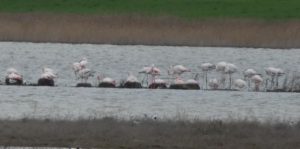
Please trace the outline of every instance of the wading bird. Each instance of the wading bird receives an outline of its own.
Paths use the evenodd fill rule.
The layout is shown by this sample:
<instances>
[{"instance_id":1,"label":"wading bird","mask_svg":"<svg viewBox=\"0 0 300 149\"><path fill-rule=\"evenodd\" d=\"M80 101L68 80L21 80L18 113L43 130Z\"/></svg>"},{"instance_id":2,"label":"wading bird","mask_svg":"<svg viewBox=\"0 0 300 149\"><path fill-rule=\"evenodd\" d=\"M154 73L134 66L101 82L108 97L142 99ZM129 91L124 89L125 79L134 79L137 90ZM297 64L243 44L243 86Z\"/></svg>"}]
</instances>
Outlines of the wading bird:
<instances>
[{"instance_id":1,"label":"wading bird","mask_svg":"<svg viewBox=\"0 0 300 149\"><path fill-rule=\"evenodd\" d=\"M216 69L216 65L209 63L204 63L200 66L201 70L204 72L204 76L205 80L204 78L206 84L206 88L207 90L208 80L208 72L213 70Z\"/></svg>"},{"instance_id":2,"label":"wading bird","mask_svg":"<svg viewBox=\"0 0 300 149\"><path fill-rule=\"evenodd\" d=\"M263 78L259 75L256 75L252 76L251 80L253 81L255 85L254 90L255 91L260 91L259 87L263 81Z\"/></svg>"}]
</instances>

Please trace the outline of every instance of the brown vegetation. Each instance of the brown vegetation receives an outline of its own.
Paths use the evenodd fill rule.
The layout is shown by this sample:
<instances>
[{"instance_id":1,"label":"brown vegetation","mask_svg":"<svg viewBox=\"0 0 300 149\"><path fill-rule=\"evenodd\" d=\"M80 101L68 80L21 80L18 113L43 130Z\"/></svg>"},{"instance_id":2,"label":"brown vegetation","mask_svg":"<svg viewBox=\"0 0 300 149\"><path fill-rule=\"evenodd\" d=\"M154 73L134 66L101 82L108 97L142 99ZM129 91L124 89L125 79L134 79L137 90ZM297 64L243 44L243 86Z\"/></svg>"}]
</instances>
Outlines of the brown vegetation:
<instances>
[{"instance_id":1,"label":"brown vegetation","mask_svg":"<svg viewBox=\"0 0 300 149\"><path fill-rule=\"evenodd\" d=\"M0 41L18 41L43 42L87 43L116 44L133 44L156 45L173 45L196 46L223 46L246 47L292 48L300 48L300 21L266 21L237 19L233 20L228 19L188 21L170 17L153 17L131 16L107 16L87 15L65 14L6 14L2 13L0 16Z\"/></svg>"},{"instance_id":2,"label":"brown vegetation","mask_svg":"<svg viewBox=\"0 0 300 149\"><path fill-rule=\"evenodd\" d=\"M191 122L176 120L178 121L144 119L140 120L132 120L128 121L109 118L94 120L78 120L74 121L60 120L32 120L28 119L18 120L0 120L0 144L6 146L44 146L67 147L81 147L88 148L92 147L109 149L112 148L132 149L157 148L166 148L195 149L204 148L215 149L219 148L226 149L267 149L265 148L292 149L299 148L300 144L299 140L300 134L300 124L270 123L264 123L244 121L227 122L217 121L197 121Z\"/></svg>"}]
</instances>

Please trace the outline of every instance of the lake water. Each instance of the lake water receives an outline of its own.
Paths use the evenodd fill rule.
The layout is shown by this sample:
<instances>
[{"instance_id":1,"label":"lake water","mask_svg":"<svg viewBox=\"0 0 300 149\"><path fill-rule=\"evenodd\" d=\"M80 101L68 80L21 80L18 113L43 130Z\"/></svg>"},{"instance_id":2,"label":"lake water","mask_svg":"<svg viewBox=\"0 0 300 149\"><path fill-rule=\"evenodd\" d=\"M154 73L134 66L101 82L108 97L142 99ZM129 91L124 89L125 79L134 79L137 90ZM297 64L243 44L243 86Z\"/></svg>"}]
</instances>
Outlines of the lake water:
<instances>
[{"instance_id":1,"label":"lake water","mask_svg":"<svg viewBox=\"0 0 300 149\"><path fill-rule=\"evenodd\" d=\"M241 78L243 69L253 68L262 73L266 67L272 66L282 68L286 71L300 71L300 49L285 50L265 49L235 48L183 47L149 46L128 46L77 44L23 43L7 42L0 42L0 48L0 75L3 82L7 68L12 67L16 68L28 82L36 83L44 66L52 68L58 73L59 77L56 81L57 87L0 86L0 118L21 118L25 117L48 118L67 118L71 119L82 118L112 116L123 118L131 118L149 116L155 116L159 118L202 119L244 119L271 120L275 119L297 121L300 117L300 93L270 93L264 92L230 91L178 90L121 89L85 88L75 88L76 82L71 66L73 62L79 61L83 56L89 59L88 67L101 74L120 80L125 78L128 72L136 73L144 66L153 64L162 69L163 78L167 76L167 69L170 65L181 64L191 68L193 72L200 72L199 66L205 62L216 63L220 61L226 61L236 64L240 71L232 77ZM182 76L186 79L191 78L193 74L188 73ZM96 78L91 78L90 83L97 84ZM217 73L212 73L209 77L218 77Z\"/></svg>"}]
</instances>

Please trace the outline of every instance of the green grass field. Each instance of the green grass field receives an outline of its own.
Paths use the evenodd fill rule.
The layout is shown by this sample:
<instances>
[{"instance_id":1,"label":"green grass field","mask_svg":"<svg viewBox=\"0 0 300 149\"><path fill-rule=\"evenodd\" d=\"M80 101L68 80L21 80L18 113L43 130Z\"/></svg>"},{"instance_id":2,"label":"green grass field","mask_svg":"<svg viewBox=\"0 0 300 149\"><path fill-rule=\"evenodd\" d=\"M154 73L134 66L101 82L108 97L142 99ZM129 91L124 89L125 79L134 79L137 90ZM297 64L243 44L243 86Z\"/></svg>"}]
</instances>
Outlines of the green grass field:
<instances>
[{"instance_id":1,"label":"green grass field","mask_svg":"<svg viewBox=\"0 0 300 149\"><path fill-rule=\"evenodd\" d=\"M106 15L134 15L159 16L163 15L168 16L172 16L190 19L231 18L265 19L269 20L286 19L300 19L300 0L0 0L0 12L21 13L25 12L28 13L34 12L59 13L95 14Z\"/></svg>"}]
</instances>

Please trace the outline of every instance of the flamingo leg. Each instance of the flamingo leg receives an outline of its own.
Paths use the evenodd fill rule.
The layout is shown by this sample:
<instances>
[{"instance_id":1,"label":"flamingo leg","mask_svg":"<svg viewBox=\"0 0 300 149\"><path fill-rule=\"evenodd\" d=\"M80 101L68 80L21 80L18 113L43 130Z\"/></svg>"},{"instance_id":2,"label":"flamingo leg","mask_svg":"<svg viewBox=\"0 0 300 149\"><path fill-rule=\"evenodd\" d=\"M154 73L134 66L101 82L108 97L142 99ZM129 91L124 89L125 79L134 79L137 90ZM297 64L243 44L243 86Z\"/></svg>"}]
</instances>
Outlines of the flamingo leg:
<instances>
[{"instance_id":1,"label":"flamingo leg","mask_svg":"<svg viewBox=\"0 0 300 149\"><path fill-rule=\"evenodd\" d=\"M276 79L276 89L278 89L279 83L279 76L277 74Z\"/></svg>"},{"instance_id":2,"label":"flamingo leg","mask_svg":"<svg viewBox=\"0 0 300 149\"><path fill-rule=\"evenodd\" d=\"M232 81L231 72L229 75L229 89L231 89Z\"/></svg>"},{"instance_id":3,"label":"flamingo leg","mask_svg":"<svg viewBox=\"0 0 300 149\"><path fill-rule=\"evenodd\" d=\"M205 75L205 79L206 85L206 89L208 89L208 77L207 76L208 72L206 70Z\"/></svg>"},{"instance_id":4,"label":"flamingo leg","mask_svg":"<svg viewBox=\"0 0 300 149\"><path fill-rule=\"evenodd\" d=\"M274 76L272 76L271 81L271 88L273 91L274 87Z\"/></svg>"}]
</instances>

